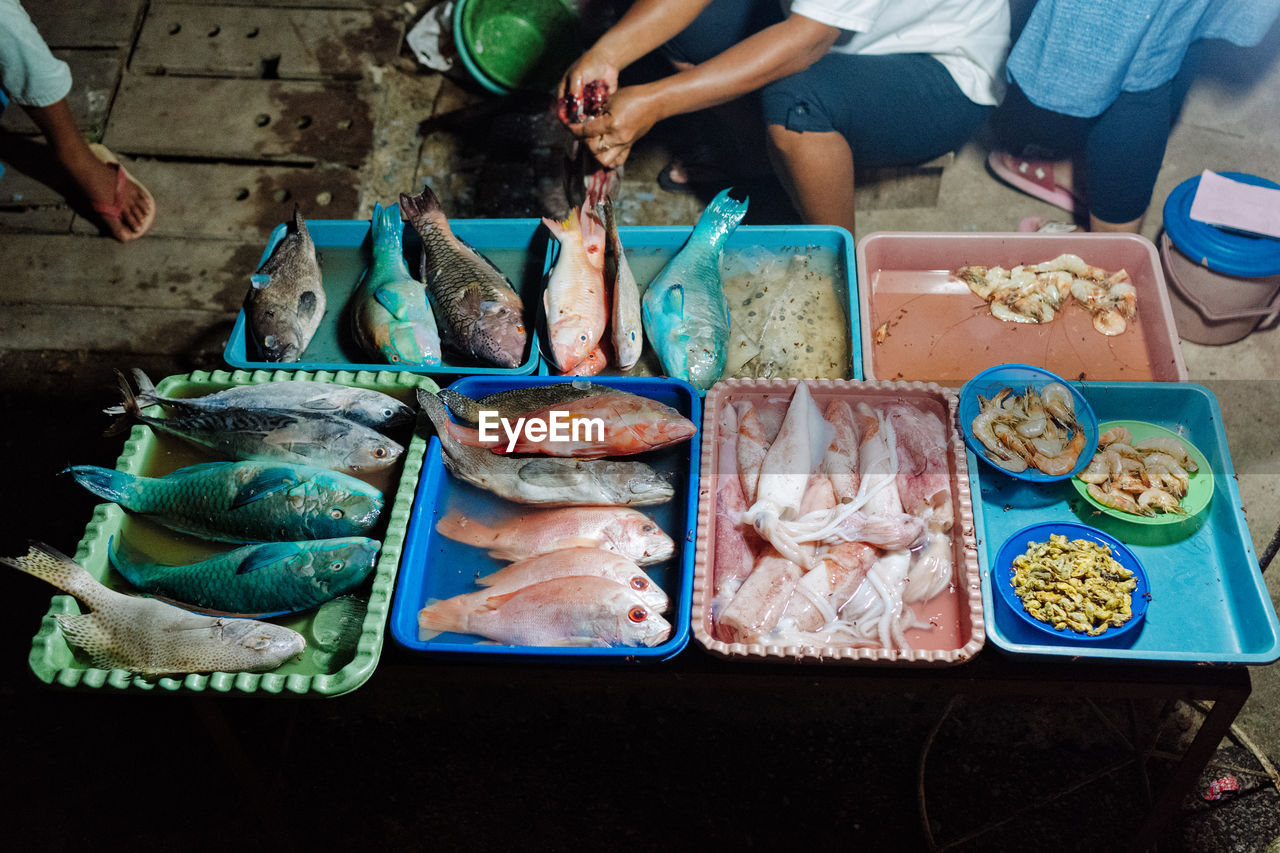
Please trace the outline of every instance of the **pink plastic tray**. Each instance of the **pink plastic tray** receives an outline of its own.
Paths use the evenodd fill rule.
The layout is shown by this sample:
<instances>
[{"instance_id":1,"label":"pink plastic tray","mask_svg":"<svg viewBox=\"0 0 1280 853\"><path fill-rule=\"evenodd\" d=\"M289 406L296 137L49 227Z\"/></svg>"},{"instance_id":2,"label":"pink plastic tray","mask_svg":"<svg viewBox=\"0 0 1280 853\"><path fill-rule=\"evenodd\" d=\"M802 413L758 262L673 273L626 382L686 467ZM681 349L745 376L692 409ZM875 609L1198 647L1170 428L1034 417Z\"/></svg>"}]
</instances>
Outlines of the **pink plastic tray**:
<instances>
[{"instance_id":1,"label":"pink plastic tray","mask_svg":"<svg viewBox=\"0 0 1280 853\"><path fill-rule=\"evenodd\" d=\"M713 570L715 565L714 518L719 471L717 461L719 414L723 406L746 400L757 405L787 405L799 380L765 380L735 379L718 382L707 394L704 411L691 625L695 639L710 652L730 658L899 665L955 665L971 659L984 645L985 633L967 461L962 438L955 426L958 398L954 392L931 383L833 380L805 380L819 408L836 398L873 405L899 400L939 415L948 430L948 459L954 512L952 554L955 573L951 587L928 601L912 605L919 617L936 625L931 631L911 630L906 633L911 650L855 648L844 646L767 645L726 642L715 637L712 612Z\"/></svg>"},{"instance_id":2,"label":"pink plastic tray","mask_svg":"<svg viewBox=\"0 0 1280 853\"><path fill-rule=\"evenodd\" d=\"M1160 260L1154 244L1141 236L1128 234L920 233L879 232L865 236L857 245L856 254L864 376L868 379L924 380L957 387L979 371L999 363L1014 362L1039 365L1071 380L1185 381L1187 377ZM953 274L963 265L1010 266L1047 261L1063 253L1074 253L1096 267L1127 270L1137 291L1137 318L1122 335L1107 337L1093 329L1089 312L1072 301L1048 324L1007 323L991 316L988 305Z\"/></svg>"}]
</instances>

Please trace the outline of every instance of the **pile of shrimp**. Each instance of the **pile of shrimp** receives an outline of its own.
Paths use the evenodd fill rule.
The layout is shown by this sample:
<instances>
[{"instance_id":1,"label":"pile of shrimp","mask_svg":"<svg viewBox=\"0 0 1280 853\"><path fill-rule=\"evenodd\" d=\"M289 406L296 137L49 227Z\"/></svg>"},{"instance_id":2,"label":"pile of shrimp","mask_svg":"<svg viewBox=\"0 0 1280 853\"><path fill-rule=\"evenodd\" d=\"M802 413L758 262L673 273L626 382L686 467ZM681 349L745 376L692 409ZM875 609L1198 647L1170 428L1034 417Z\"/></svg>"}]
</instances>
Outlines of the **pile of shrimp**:
<instances>
[{"instance_id":1,"label":"pile of shrimp","mask_svg":"<svg viewBox=\"0 0 1280 853\"><path fill-rule=\"evenodd\" d=\"M1158 436L1133 442L1131 432L1123 426L1116 426L1103 433L1099 438L1097 451L1090 462L1076 477L1088 484L1087 493L1102 505L1128 513L1147 517L1162 513L1186 514L1180 503L1188 490L1190 474L1199 470L1184 443L1172 436Z\"/></svg>"},{"instance_id":2,"label":"pile of shrimp","mask_svg":"<svg viewBox=\"0 0 1280 853\"><path fill-rule=\"evenodd\" d=\"M727 642L834 647L910 648L906 631L934 627L912 609L953 588L952 502L946 431L940 418L904 400L871 405L836 399L819 409L803 382L798 384L780 425L775 407L743 402L722 406L719 414L712 614L714 635Z\"/></svg>"},{"instance_id":3,"label":"pile of shrimp","mask_svg":"<svg viewBox=\"0 0 1280 853\"><path fill-rule=\"evenodd\" d=\"M1113 336L1126 332L1128 321L1136 316L1136 291L1126 270L1110 271L1086 263L1076 254L1063 254L1052 260L1032 265L1019 265L1007 270L998 266L963 266L956 273L974 293L989 303L992 315L1004 322L1039 323L1051 322L1070 296L1092 313L1093 327L1102 335Z\"/></svg>"},{"instance_id":4,"label":"pile of shrimp","mask_svg":"<svg viewBox=\"0 0 1280 853\"><path fill-rule=\"evenodd\" d=\"M1084 432L1075 417L1073 396L1067 386L1052 381L1038 390L1029 386L1022 396L1013 395L1011 388L1004 388L990 399L978 395L980 413L971 423L972 434L986 447L988 458L996 465L1010 472L1019 473L1033 467L1050 476L1062 476L1072 472L1085 446Z\"/></svg>"}]
</instances>

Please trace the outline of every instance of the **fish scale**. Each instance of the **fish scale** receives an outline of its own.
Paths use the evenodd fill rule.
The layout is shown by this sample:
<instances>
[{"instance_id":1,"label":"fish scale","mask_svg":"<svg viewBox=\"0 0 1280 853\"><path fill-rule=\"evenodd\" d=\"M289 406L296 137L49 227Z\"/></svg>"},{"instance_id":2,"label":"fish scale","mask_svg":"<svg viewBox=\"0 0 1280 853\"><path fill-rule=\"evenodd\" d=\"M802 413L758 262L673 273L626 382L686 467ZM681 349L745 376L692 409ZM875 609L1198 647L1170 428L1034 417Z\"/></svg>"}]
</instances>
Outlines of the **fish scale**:
<instances>
[{"instance_id":1,"label":"fish scale","mask_svg":"<svg viewBox=\"0 0 1280 853\"><path fill-rule=\"evenodd\" d=\"M419 196L400 195L400 206L423 241L420 274L438 319L443 344L467 356L509 368L520 367L527 345L523 303L507 278L489 259L454 235L436 194L427 185Z\"/></svg>"}]
</instances>

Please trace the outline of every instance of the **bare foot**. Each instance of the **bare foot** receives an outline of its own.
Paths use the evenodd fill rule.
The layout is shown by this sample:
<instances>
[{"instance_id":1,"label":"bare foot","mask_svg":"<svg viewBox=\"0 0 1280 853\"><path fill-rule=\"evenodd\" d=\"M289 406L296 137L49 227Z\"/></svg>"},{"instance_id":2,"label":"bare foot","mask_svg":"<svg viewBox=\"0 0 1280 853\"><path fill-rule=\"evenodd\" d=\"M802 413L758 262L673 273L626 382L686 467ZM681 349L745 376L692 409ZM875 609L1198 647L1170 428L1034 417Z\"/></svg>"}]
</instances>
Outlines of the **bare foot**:
<instances>
[{"instance_id":1,"label":"bare foot","mask_svg":"<svg viewBox=\"0 0 1280 853\"><path fill-rule=\"evenodd\" d=\"M118 241L127 242L142 236L146 231L155 208L154 201L146 190L122 171L124 167L116 163L104 162L87 147L84 156L77 156L64 164L72 180L89 202L102 226ZM98 147L98 152L106 152L105 148Z\"/></svg>"}]
</instances>

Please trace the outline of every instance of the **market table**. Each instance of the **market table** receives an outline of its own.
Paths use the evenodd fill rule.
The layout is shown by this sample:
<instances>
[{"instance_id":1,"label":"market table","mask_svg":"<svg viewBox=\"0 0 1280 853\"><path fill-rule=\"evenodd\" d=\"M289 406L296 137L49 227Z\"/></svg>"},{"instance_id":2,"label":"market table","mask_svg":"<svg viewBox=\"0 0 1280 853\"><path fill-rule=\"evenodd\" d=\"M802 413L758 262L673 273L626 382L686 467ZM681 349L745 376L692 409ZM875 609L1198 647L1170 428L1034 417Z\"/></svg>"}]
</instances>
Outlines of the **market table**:
<instances>
[{"instance_id":1,"label":"market table","mask_svg":"<svg viewBox=\"0 0 1280 853\"><path fill-rule=\"evenodd\" d=\"M1041 662L1017 661L990 649L964 665L942 668L890 668L881 666L809 665L725 661L692 646L670 660L658 664L569 667L555 664L487 663L483 665L414 656L390 646L372 679L363 689L409 701L426 690L443 694L463 686L504 690L509 687L514 697L533 685L552 690L561 685L585 692L610 691L626 695L675 694L711 702L717 693L777 693L800 701L836 690L847 690L854 694L924 694L933 697L1020 697L1188 700L1211 700L1213 705L1174 770L1154 789L1148 809L1129 840L1131 850L1145 850L1153 847L1233 723L1251 691L1250 675L1246 667L1116 665L1085 661ZM919 755L921 775L929 744L926 740ZM1135 760L1143 761L1142 747L1135 746Z\"/></svg>"}]
</instances>

